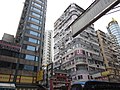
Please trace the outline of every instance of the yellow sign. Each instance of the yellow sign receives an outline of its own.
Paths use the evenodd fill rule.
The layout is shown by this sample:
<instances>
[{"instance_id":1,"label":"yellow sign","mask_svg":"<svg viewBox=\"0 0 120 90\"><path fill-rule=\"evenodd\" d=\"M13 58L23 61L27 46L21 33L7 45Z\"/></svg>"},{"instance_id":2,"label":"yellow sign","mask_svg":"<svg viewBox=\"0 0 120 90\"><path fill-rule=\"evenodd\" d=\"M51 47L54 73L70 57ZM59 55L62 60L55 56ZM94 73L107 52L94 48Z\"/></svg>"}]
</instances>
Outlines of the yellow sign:
<instances>
[{"instance_id":1,"label":"yellow sign","mask_svg":"<svg viewBox=\"0 0 120 90\"><path fill-rule=\"evenodd\" d=\"M13 81L14 76L12 75L11 74L10 81L10 82L14 82Z\"/></svg>"},{"instance_id":2,"label":"yellow sign","mask_svg":"<svg viewBox=\"0 0 120 90\"><path fill-rule=\"evenodd\" d=\"M17 78L16 82L20 82L20 76L17 76Z\"/></svg>"},{"instance_id":3,"label":"yellow sign","mask_svg":"<svg viewBox=\"0 0 120 90\"><path fill-rule=\"evenodd\" d=\"M43 80L43 70L40 70L37 74L37 81L39 81Z\"/></svg>"},{"instance_id":4,"label":"yellow sign","mask_svg":"<svg viewBox=\"0 0 120 90\"><path fill-rule=\"evenodd\" d=\"M33 77L21 76L17 76L17 78L16 82L20 83L18 82L23 83L35 83L36 81L36 77L34 80ZM14 76L12 75L10 75L0 74L0 82L13 82L13 80Z\"/></svg>"},{"instance_id":5,"label":"yellow sign","mask_svg":"<svg viewBox=\"0 0 120 90\"><path fill-rule=\"evenodd\" d=\"M106 72L102 72L101 75L104 76L110 75L110 71L104 71Z\"/></svg>"},{"instance_id":6,"label":"yellow sign","mask_svg":"<svg viewBox=\"0 0 120 90\"><path fill-rule=\"evenodd\" d=\"M33 77L21 76L20 83L32 83L33 79Z\"/></svg>"},{"instance_id":7,"label":"yellow sign","mask_svg":"<svg viewBox=\"0 0 120 90\"><path fill-rule=\"evenodd\" d=\"M6 75L0 74L0 81L5 82L9 82L10 76L11 75Z\"/></svg>"},{"instance_id":8,"label":"yellow sign","mask_svg":"<svg viewBox=\"0 0 120 90\"><path fill-rule=\"evenodd\" d=\"M11 75L10 80L10 82L13 82L14 77L15 76ZM17 76L16 82L19 82L20 80L20 76Z\"/></svg>"}]
</instances>

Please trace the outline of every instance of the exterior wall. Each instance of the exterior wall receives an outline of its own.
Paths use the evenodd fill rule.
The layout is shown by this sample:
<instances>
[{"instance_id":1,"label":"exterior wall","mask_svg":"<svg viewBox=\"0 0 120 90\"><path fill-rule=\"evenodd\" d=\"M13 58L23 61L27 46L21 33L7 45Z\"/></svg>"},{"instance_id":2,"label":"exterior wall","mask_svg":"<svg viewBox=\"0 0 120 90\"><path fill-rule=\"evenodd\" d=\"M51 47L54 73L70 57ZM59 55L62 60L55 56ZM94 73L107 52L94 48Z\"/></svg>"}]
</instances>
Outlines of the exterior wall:
<instances>
[{"instance_id":1,"label":"exterior wall","mask_svg":"<svg viewBox=\"0 0 120 90\"><path fill-rule=\"evenodd\" d=\"M72 34L71 23L76 20L76 19L84 10L75 4L71 4L64 12L60 18L55 22L54 27L54 68L57 69L62 69L67 70L67 72L71 75L72 79L73 82L80 81L86 81L92 79L92 74L99 72L101 72L105 69L103 64L103 60L101 56L98 41L97 36L94 29L94 25L92 25L89 27L84 31L74 38L73 39Z\"/></svg>"}]
</instances>

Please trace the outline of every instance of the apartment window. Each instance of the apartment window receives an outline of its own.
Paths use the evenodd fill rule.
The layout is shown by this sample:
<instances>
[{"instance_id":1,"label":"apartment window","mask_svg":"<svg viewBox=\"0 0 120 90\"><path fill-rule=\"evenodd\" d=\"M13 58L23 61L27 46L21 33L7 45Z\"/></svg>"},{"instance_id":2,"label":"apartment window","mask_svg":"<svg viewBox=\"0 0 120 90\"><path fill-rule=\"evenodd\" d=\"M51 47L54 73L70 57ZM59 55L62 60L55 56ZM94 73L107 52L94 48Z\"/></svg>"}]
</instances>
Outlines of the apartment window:
<instances>
[{"instance_id":1,"label":"apartment window","mask_svg":"<svg viewBox=\"0 0 120 90\"><path fill-rule=\"evenodd\" d=\"M40 40L38 40L37 44L40 44Z\"/></svg>"},{"instance_id":2,"label":"apartment window","mask_svg":"<svg viewBox=\"0 0 120 90\"><path fill-rule=\"evenodd\" d=\"M77 77L79 78L77 79L83 79L83 76L81 75Z\"/></svg>"},{"instance_id":3,"label":"apartment window","mask_svg":"<svg viewBox=\"0 0 120 90\"><path fill-rule=\"evenodd\" d=\"M29 34L36 36L38 36L39 33L32 31L30 31Z\"/></svg>"},{"instance_id":4,"label":"apartment window","mask_svg":"<svg viewBox=\"0 0 120 90\"><path fill-rule=\"evenodd\" d=\"M42 46L44 46L44 42L42 42Z\"/></svg>"},{"instance_id":5,"label":"apartment window","mask_svg":"<svg viewBox=\"0 0 120 90\"><path fill-rule=\"evenodd\" d=\"M39 24L42 24L42 21L39 21Z\"/></svg>"},{"instance_id":6,"label":"apartment window","mask_svg":"<svg viewBox=\"0 0 120 90\"><path fill-rule=\"evenodd\" d=\"M29 20L34 22L38 23L41 22L37 19L29 17Z\"/></svg>"},{"instance_id":7,"label":"apartment window","mask_svg":"<svg viewBox=\"0 0 120 90\"><path fill-rule=\"evenodd\" d=\"M35 61L38 61L39 57L37 55L35 58Z\"/></svg>"},{"instance_id":8,"label":"apartment window","mask_svg":"<svg viewBox=\"0 0 120 90\"><path fill-rule=\"evenodd\" d=\"M41 26L40 28L39 26L39 30L42 30Z\"/></svg>"},{"instance_id":9,"label":"apartment window","mask_svg":"<svg viewBox=\"0 0 120 90\"><path fill-rule=\"evenodd\" d=\"M41 34L39 32L38 37L41 37Z\"/></svg>"},{"instance_id":10,"label":"apartment window","mask_svg":"<svg viewBox=\"0 0 120 90\"><path fill-rule=\"evenodd\" d=\"M28 44L27 49L27 50L34 51L35 51L35 47L33 46L29 46Z\"/></svg>"},{"instance_id":11,"label":"apartment window","mask_svg":"<svg viewBox=\"0 0 120 90\"><path fill-rule=\"evenodd\" d=\"M12 63L12 69L16 69L16 65L17 67L16 63Z\"/></svg>"},{"instance_id":12,"label":"apartment window","mask_svg":"<svg viewBox=\"0 0 120 90\"><path fill-rule=\"evenodd\" d=\"M88 79L90 79L90 76L88 74Z\"/></svg>"},{"instance_id":13,"label":"apartment window","mask_svg":"<svg viewBox=\"0 0 120 90\"><path fill-rule=\"evenodd\" d=\"M40 0L35 0L41 3L44 3Z\"/></svg>"},{"instance_id":14,"label":"apartment window","mask_svg":"<svg viewBox=\"0 0 120 90\"><path fill-rule=\"evenodd\" d=\"M29 38L28 41L32 43L39 44L41 43L40 40L35 39L31 38Z\"/></svg>"},{"instance_id":15,"label":"apartment window","mask_svg":"<svg viewBox=\"0 0 120 90\"><path fill-rule=\"evenodd\" d=\"M26 30L26 33L30 34L34 36L41 37L41 34L37 32L29 30Z\"/></svg>"},{"instance_id":16,"label":"apartment window","mask_svg":"<svg viewBox=\"0 0 120 90\"><path fill-rule=\"evenodd\" d=\"M18 57L19 54L13 51L13 52L9 50L0 50L0 55L4 55L12 57Z\"/></svg>"},{"instance_id":17,"label":"apartment window","mask_svg":"<svg viewBox=\"0 0 120 90\"><path fill-rule=\"evenodd\" d=\"M24 69L24 65L22 64L19 65L19 70L23 70Z\"/></svg>"},{"instance_id":18,"label":"apartment window","mask_svg":"<svg viewBox=\"0 0 120 90\"><path fill-rule=\"evenodd\" d=\"M0 67L5 68L10 68L11 64L10 62L0 61Z\"/></svg>"},{"instance_id":19,"label":"apartment window","mask_svg":"<svg viewBox=\"0 0 120 90\"><path fill-rule=\"evenodd\" d=\"M40 16L41 19L44 17Z\"/></svg>"},{"instance_id":20,"label":"apartment window","mask_svg":"<svg viewBox=\"0 0 120 90\"><path fill-rule=\"evenodd\" d=\"M29 38L29 40L28 41L33 43L37 43L37 39Z\"/></svg>"},{"instance_id":21,"label":"apartment window","mask_svg":"<svg viewBox=\"0 0 120 90\"><path fill-rule=\"evenodd\" d=\"M37 66L34 66L34 70L36 73L37 69Z\"/></svg>"},{"instance_id":22,"label":"apartment window","mask_svg":"<svg viewBox=\"0 0 120 90\"><path fill-rule=\"evenodd\" d=\"M38 30L39 28L39 26L32 24L30 24L30 27L35 29Z\"/></svg>"},{"instance_id":23,"label":"apartment window","mask_svg":"<svg viewBox=\"0 0 120 90\"><path fill-rule=\"evenodd\" d=\"M40 4L36 3L33 4L36 5L36 6L41 8L42 6Z\"/></svg>"},{"instance_id":24,"label":"apartment window","mask_svg":"<svg viewBox=\"0 0 120 90\"><path fill-rule=\"evenodd\" d=\"M33 16L40 17L41 17L41 15L33 12L31 13Z\"/></svg>"},{"instance_id":25,"label":"apartment window","mask_svg":"<svg viewBox=\"0 0 120 90\"><path fill-rule=\"evenodd\" d=\"M91 79L94 79L92 78L94 77L90 76Z\"/></svg>"},{"instance_id":26,"label":"apartment window","mask_svg":"<svg viewBox=\"0 0 120 90\"><path fill-rule=\"evenodd\" d=\"M33 71L34 70L34 66L28 65L24 65L24 70L28 70Z\"/></svg>"},{"instance_id":27,"label":"apartment window","mask_svg":"<svg viewBox=\"0 0 120 90\"><path fill-rule=\"evenodd\" d=\"M43 11L43 7L41 7L42 9ZM44 4L44 3L43 2L43 4Z\"/></svg>"},{"instance_id":28,"label":"apartment window","mask_svg":"<svg viewBox=\"0 0 120 90\"><path fill-rule=\"evenodd\" d=\"M25 59L29 60L33 60L34 61L35 60L35 56L31 55L27 55L26 54Z\"/></svg>"},{"instance_id":29,"label":"apartment window","mask_svg":"<svg viewBox=\"0 0 120 90\"><path fill-rule=\"evenodd\" d=\"M35 11L39 12L40 14L41 12L41 10L37 8L33 7L32 9Z\"/></svg>"}]
</instances>

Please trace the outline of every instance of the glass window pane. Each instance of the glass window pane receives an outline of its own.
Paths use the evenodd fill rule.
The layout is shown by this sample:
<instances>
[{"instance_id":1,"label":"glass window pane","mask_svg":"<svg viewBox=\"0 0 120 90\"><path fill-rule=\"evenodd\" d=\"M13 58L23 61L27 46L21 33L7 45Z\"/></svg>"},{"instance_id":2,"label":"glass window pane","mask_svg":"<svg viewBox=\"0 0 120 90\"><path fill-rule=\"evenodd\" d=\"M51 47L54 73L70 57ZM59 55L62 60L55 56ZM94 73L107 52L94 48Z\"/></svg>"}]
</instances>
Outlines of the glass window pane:
<instances>
[{"instance_id":1,"label":"glass window pane","mask_svg":"<svg viewBox=\"0 0 120 90\"><path fill-rule=\"evenodd\" d=\"M41 5L37 3L35 3L33 4L41 8Z\"/></svg>"},{"instance_id":2,"label":"glass window pane","mask_svg":"<svg viewBox=\"0 0 120 90\"><path fill-rule=\"evenodd\" d=\"M38 33L33 31L30 31L30 34L36 36L38 35Z\"/></svg>"},{"instance_id":3,"label":"glass window pane","mask_svg":"<svg viewBox=\"0 0 120 90\"><path fill-rule=\"evenodd\" d=\"M30 70L33 71L34 70L34 66L26 65L24 65L24 69L26 70Z\"/></svg>"},{"instance_id":4,"label":"glass window pane","mask_svg":"<svg viewBox=\"0 0 120 90\"><path fill-rule=\"evenodd\" d=\"M34 16L39 17L40 17L42 16L36 13L32 12L31 14Z\"/></svg>"},{"instance_id":5,"label":"glass window pane","mask_svg":"<svg viewBox=\"0 0 120 90\"><path fill-rule=\"evenodd\" d=\"M40 0L35 0L37 1L41 3L43 2Z\"/></svg>"},{"instance_id":6,"label":"glass window pane","mask_svg":"<svg viewBox=\"0 0 120 90\"><path fill-rule=\"evenodd\" d=\"M39 26L32 24L30 24L30 27L38 30L39 28Z\"/></svg>"},{"instance_id":7,"label":"glass window pane","mask_svg":"<svg viewBox=\"0 0 120 90\"><path fill-rule=\"evenodd\" d=\"M38 23L40 22L38 19L32 18L31 17L31 21Z\"/></svg>"},{"instance_id":8,"label":"glass window pane","mask_svg":"<svg viewBox=\"0 0 120 90\"><path fill-rule=\"evenodd\" d=\"M39 32L38 37L41 37L41 34Z\"/></svg>"},{"instance_id":9,"label":"glass window pane","mask_svg":"<svg viewBox=\"0 0 120 90\"><path fill-rule=\"evenodd\" d=\"M40 40L38 40L37 44L40 44Z\"/></svg>"},{"instance_id":10,"label":"glass window pane","mask_svg":"<svg viewBox=\"0 0 120 90\"><path fill-rule=\"evenodd\" d=\"M34 62L35 56L31 55L26 55L25 59L29 60L33 60Z\"/></svg>"},{"instance_id":11,"label":"glass window pane","mask_svg":"<svg viewBox=\"0 0 120 90\"><path fill-rule=\"evenodd\" d=\"M41 10L34 7L32 9L40 13L41 11Z\"/></svg>"},{"instance_id":12,"label":"glass window pane","mask_svg":"<svg viewBox=\"0 0 120 90\"><path fill-rule=\"evenodd\" d=\"M35 61L38 61L38 58L37 55Z\"/></svg>"},{"instance_id":13,"label":"glass window pane","mask_svg":"<svg viewBox=\"0 0 120 90\"><path fill-rule=\"evenodd\" d=\"M41 20L40 22L39 20L39 24L42 24Z\"/></svg>"},{"instance_id":14,"label":"glass window pane","mask_svg":"<svg viewBox=\"0 0 120 90\"><path fill-rule=\"evenodd\" d=\"M39 27L39 31L40 30L43 28Z\"/></svg>"},{"instance_id":15,"label":"glass window pane","mask_svg":"<svg viewBox=\"0 0 120 90\"><path fill-rule=\"evenodd\" d=\"M28 41L33 43L37 43L37 40L32 38L28 38L30 39Z\"/></svg>"},{"instance_id":16,"label":"glass window pane","mask_svg":"<svg viewBox=\"0 0 120 90\"><path fill-rule=\"evenodd\" d=\"M27 49L28 50L35 51L35 47L33 46L29 46L28 44Z\"/></svg>"}]
</instances>

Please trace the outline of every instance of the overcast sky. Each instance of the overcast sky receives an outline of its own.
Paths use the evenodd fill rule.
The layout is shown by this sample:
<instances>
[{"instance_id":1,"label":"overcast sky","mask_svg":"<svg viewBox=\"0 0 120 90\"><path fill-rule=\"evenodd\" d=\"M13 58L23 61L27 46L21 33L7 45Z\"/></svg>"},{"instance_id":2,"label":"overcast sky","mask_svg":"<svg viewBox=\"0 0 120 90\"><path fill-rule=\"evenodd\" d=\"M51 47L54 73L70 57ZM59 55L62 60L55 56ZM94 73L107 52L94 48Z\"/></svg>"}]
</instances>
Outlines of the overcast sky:
<instances>
[{"instance_id":1,"label":"overcast sky","mask_svg":"<svg viewBox=\"0 0 120 90\"><path fill-rule=\"evenodd\" d=\"M26 0L1 0L0 5L0 14L1 12L0 17L0 39L1 39L4 33L12 34L15 35L17 30L18 25L21 15L23 7L23 2ZM85 9L95 0L48 0L47 9L46 26L46 30L51 30L55 29L53 27L54 22L61 16L64 11L71 3L75 3L84 9ZM106 15L101 18L95 22L95 29L98 30L96 29L101 29L101 30L106 32L106 27L109 22L110 22L112 17L114 17L119 23L120 21L120 11L109 15Z\"/></svg>"}]
</instances>

